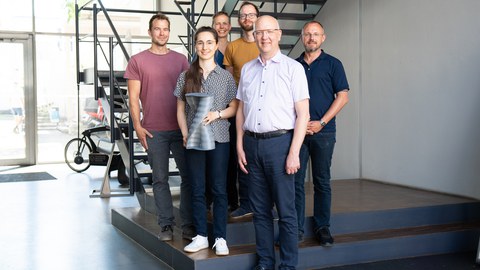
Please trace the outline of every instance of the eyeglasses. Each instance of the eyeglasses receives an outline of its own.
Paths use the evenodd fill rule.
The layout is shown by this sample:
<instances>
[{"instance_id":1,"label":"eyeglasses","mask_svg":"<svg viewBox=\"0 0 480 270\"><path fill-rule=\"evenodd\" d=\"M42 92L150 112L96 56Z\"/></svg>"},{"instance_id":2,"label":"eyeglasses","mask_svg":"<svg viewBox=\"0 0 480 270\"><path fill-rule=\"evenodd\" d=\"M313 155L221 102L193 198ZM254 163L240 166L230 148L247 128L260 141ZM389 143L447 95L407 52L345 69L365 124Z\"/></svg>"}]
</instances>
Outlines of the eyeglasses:
<instances>
[{"instance_id":1,"label":"eyeglasses","mask_svg":"<svg viewBox=\"0 0 480 270\"><path fill-rule=\"evenodd\" d=\"M253 19L257 17L257 14L255 13L249 13L247 14L241 14L240 13L239 18L242 20L246 19L244 18Z\"/></svg>"},{"instance_id":2,"label":"eyeglasses","mask_svg":"<svg viewBox=\"0 0 480 270\"><path fill-rule=\"evenodd\" d=\"M276 31L281 29L268 29L266 30L256 30L253 32L256 37L268 36L272 36L275 32Z\"/></svg>"},{"instance_id":3,"label":"eyeglasses","mask_svg":"<svg viewBox=\"0 0 480 270\"><path fill-rule=\"evenodd\" d=\"M311 38L312 37L317 38L325 34L317 33L303 33L302 35L303 37L307 37Z\"/></svg>"}]
</instances>

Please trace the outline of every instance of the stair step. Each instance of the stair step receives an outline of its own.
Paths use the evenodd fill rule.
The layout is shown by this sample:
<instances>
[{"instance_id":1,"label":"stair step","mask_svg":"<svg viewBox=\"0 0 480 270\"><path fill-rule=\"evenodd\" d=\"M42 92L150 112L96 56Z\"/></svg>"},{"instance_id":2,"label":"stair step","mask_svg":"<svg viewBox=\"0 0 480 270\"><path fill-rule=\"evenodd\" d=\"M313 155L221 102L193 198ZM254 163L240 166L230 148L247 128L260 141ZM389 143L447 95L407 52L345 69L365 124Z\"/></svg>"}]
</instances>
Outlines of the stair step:
<instances>
[{"instance_id":1,"label":"stair step","mask_svg":"<svg viewBox=\"0 0 480 270\"><path fill-rule=\"evenodd\" d=\"M83 70L83 82L86 84L93 84L94 82L94 69L92 68L88 68ZM124 74L124 71L114 71L114 76L120 84L122 82L123 84L127 80L123 78ZM101 80L110 76L110 72L107 70L98 70L98 76Z\"/></svg>"},{"instance_id":2,"label":"stair step","mask_svg":"<svg viewBox=\"0 0 480 270\"><path fill-rule=\"evenodd\" d=\"M287 36L293 36L300 37L301 31L301 29L282 29L282 35ZM231 29L231 33L241 34L241 28L239 27L232 27Z\"/></svg>"},{"instance_id":3,"label":"stair step","mask_svg":"<svg viewBox=\"0 0 480 270\"><path fill-rule=\"evenodd\" d=\"M299 4L307 4L322 5L327 1L325 0L253 0L250 2L262 2L260 3L266 2L273 3L275 2L280 3Z\"/></svg>"},{"instance_id":4,"label":"stair step","mask_svg":"<svg viewBox=\"0 0 480 270\"><path fill-rule=\"evenodd\" d=\"M335 240L335 246L327 248L319 246L312 232L312 213L313 187L310 182L305 183L307 212L305 241L299 245L299 260L298 269L308 269L427 255L469 251L477 249L480 232L480 202L472 199L386 184L361 179L353 180L332 181L333 192L331 230ZM223 257L216 256L213 250L208 249L192 254L183 253L183 247L189 243L181 238L179 228L175 228L174 242L160 242L156 237L160 229L156 223L154 201L151 193L144 193L140 204L143 208L133 208L113 209L112 214L112 224L155 255L175 269L250 269L255 265L256 259L254 241L255 234L251 218L236 222L229 222L227 226L227 239L231 255ZM176 220L180 220L177 199L174 210ZM209 236L213 226L209 222ZM275 234L279 227L275 225Z\"/></svg>"},{"instance_id":5,"label":"stair step","mask_svg":"<svg viewBox=\"0 0 480 270\"><path fill-rule=\"evenodd\" d=\"M476 248L476 241L480 232L480 221L463 223L444 224L397 229L338 235L334 235L336 243L331 247L326 248L319 245L315 238L307 237L299 246L299 262L298 269L307 269L391 259L425 255L467 251ZM255 254L256 248L254 243L237 245L232 243L227 235L230 252L230 256L217 257L212 249L203 250L193 254L184 253L182 248L190 242L182 239L179 229L175 229L174 241L168 242L161 242L155 237L160 229L156 223L156 216L139 208L112 209L112 224L143 246L160 259L176 269L251 269L255 264ZM240 228L236 228L235 233L242 236L251 236L255 234ZM227 232L233 229L232 224L228 224ZM176 253L174 260L170 257ZM152 249L147 248L153 243ZM209 224L210 231L213 225Z\"/></svg>"},{"instance_id":6,"label":"stair step","mask_svg":"<svg viewBox=\"0 0 480 270\"><path fill-rule=\"evenodd\" d=\"M312 20L315 18L315 14L296 13L276 12L278 13L271 12L261 11L261 15L268 15L276 18L279 20L286 20L307 21ZM237 10L232 13L233 18L234 17L238 17L238 11Z\"/></svg>"}]
</instances>

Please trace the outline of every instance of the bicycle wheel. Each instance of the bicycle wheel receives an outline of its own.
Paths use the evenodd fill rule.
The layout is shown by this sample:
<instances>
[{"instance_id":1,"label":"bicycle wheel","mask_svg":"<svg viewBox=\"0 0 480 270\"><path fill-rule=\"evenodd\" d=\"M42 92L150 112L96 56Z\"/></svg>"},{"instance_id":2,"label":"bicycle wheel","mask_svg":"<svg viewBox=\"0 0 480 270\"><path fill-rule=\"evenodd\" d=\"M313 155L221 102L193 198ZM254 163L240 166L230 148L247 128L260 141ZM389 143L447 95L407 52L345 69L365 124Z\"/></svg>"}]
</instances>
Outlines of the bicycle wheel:
<instances>
[{"instance_id":1,"label":"bicycle wheel","mask_svg":"<svg viewBox=\"0 0 480 270\"><path fill-rule=\"evenodd\" d=\"M65 157L65 161L70 168L74 171L78 172L82 172L86 170L90 167L89 159L89 155L92 151L91 147L85 139L75 138L67 142L64 153Z\"/></svg>"}]
</instances>

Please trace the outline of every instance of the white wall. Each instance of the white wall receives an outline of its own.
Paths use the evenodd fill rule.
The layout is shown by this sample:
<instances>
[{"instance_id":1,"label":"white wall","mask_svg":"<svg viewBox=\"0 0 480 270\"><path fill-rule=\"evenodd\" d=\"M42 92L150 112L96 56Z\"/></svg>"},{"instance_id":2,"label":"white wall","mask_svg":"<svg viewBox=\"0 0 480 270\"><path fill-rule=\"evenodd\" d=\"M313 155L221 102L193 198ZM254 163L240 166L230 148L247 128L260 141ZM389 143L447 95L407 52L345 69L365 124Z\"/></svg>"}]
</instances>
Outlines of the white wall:
<instances>
[{"instance_id":1,"label":"white wall","mask_svg":"<svg viewBox=\"0 0 480 270\"><path fill-rule=\"evenodd\" d=\"M325 51L339 58L345 66L351 89L351 101L338 117L337 146L334 158L332 175L334 179L354 178L359 177L472 197L480 198L480 105L480 43L480 0L449 1L445 0L336 0L327 2L318 17L326 29L327 39L324 47Z\"/></svg>"},{"instance_id":2,"label":"white wall","mask_svg":"<svg viewBox=\"0 0 480 270\"><path fill-rule=\"evenodd\" d=\"M345 69L350 88L349 95L350 101L337 116L337 137L332 164L332 179L351 179L360 177L360 130L359 126L360 120L360 116L359 112L360 108L359 67L359 48L358 44L359 38L358 19L359 21L358 5L345 5L345 1L331 0L322 8L317 18L325 28L326 40L322 46L323 50L341 60ZM303 52L303 46L300 41L290 54L291 57L296 58Z\"/></svg>"}]
</instances>

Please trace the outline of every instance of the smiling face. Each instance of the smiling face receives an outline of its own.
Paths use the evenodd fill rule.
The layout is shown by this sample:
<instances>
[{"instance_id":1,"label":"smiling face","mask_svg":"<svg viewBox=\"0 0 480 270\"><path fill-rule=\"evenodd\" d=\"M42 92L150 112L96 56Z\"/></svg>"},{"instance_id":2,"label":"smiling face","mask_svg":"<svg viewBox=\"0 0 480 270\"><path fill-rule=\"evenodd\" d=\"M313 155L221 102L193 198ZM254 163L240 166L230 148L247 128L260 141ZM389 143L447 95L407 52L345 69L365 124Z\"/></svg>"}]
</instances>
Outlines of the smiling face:
<instances>
[{"instance_id":1,"label":"smiling face","mask_svg":"<svg viewBox=\"0 0 480 270\"><path fill-rule=\"evenodd\" d=\"M196 52L200 60L208 60L213 59L216 49L217 51L218 45L214 35L210 32L204 31L206 32L201 32L197 34L195 42L195 46Z\"/></svg>"},{"instance_id":2,"label":"smiling face","mask_svg":"<svg viewBox=\"0 0 480 270\"><path fill-rule=\"evenodd\" d=\"M305 25L302 32L302 41L304 45L305 49L305 51L309 53L316 52L319 50L323 42L325 41L326 37L324 33L324 29L317 23L310 23L306 25Z\"/></svg>"},{"instance_id":3,"label":"smiling face","mask_svg":"<svg viewBox=\"0 0 480 270\"><path fill-rule=\"evenodd\" d=\"M220 14L213 19L213 27L217 33L219 38L226 38L230 32L231 26L228 16L224 15L225 14Z\"/></svg>"},{"instance_id":4,"label":"smiling face","mask_svg":"<svg viewBox=\"0 0 480 270\"><path fill-rule=\"evenodd\" d=\"M157 19L152 22L151 30L149 28L148 33L151 38L152 43L156 45L161 47L166 45L169 39L170 30L169 26L169 22L167 20Z\"/></svg>"},{"instance_id":5,"label":"smiling face","mask_svg":"<svg viewBox=\"0 0 480 270\"><path fill-rule=\"evenodd\" d=\"M245 32L252 31L254 25L257 20L257 16L258 16L257 12L254 6L247 4L249 5L245 5L240 9L239 14L238 22L240 26Z\"/></svg>"},{"instance_id":6,"label":"smiling face","mask_svg":"<svg viewBox=\"0 0 480 270\"><path fill-rule=\"evenodd\" d=\"M257 46L261 54L268 56L267 58L274 56L280 48L279 47L279 42L281 38L282 33L279 27L278 21L274 18L270 16L261 16L255 24L255 28L254 35Z\"/></svg>"}]
</instances>

